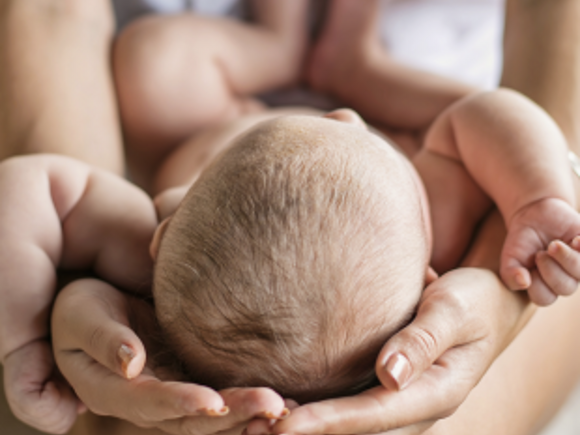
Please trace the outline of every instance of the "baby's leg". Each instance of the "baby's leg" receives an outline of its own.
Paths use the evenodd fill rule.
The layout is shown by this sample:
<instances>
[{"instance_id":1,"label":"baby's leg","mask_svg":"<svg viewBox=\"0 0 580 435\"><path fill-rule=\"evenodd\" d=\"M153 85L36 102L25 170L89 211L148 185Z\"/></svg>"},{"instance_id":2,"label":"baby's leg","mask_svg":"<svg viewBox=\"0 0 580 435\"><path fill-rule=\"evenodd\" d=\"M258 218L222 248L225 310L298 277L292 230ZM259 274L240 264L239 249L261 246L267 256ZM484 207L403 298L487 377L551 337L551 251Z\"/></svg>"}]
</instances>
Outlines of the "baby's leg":
<instances>
[{"instance_id":1,"label":"baby's leg","mask_svg":"<svg viewBox=\"0 0 580 435\"><path fill-rule=\"evenodd\" d=\"M322 34L316 45L309 65L308 78L311 85L318 90L332 94L358 111L369 120L397 129L424 130L438 114L449 105L472 90L469 86L429 73L410 68L393 61L381 44L379 33L380 19L380 0L366 0L362 2L347 0L332 0L329 12Z\"/></svg>"},{"instance_id":2,"label":"baby's leg","mask_svg":"<svg viewBox=\"0 0 580 435\"><path fill-rule=\"evenodd\" d=\"M148 170L177 144L203 127L234 118L241 114L254 111L260 106L251 99L252 95L295 82L298 78L306 42L307 0L254 1L256 24L246 24L227 19L208 18L189 14L167 17L156 16L141 20L128 28L117 40L114 56L115 75L122 119L126 135L129 159Z\"/></svg>"}]
</instances>

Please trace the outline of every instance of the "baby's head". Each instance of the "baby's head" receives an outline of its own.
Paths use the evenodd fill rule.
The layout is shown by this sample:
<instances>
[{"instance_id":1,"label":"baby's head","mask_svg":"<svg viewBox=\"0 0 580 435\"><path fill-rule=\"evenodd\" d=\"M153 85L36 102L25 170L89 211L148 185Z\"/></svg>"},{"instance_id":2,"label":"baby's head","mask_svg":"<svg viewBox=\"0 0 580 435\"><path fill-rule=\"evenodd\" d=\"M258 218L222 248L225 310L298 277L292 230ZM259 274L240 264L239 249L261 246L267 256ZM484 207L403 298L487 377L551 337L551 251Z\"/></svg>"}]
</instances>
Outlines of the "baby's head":
<instances>
[{"instance_id":1,"label":"baby's head","mask_svg":"<svg viewBox=\"0 0 580 435\"><path fill-rule=\"evenodd\" d=\"M237 139L231 148L215 161L194 184L168 225L160 245L155 268L154 295L158 320L171 349L182 363L191 381L219 389L236 386L270 386L284 396L301 402L357 392L374 382L374 362L381 347L393 333L409 322L423 289L430 250L430 237L418 186L408 162L388 144L358 125L318 117L292 116L264 122Z\"/></svg>"}]
</instances>

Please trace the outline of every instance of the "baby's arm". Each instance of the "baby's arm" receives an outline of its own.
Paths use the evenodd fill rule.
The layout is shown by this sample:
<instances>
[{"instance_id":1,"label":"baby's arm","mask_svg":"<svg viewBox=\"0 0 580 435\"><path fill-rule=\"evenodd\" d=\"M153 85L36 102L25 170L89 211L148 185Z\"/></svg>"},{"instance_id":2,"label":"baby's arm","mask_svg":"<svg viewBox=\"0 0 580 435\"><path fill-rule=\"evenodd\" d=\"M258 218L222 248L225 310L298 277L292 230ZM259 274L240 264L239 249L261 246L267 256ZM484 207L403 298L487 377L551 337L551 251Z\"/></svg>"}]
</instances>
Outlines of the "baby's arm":
<instances>
[{"instance_id":1,"label":"baby's arm","mask_svg":"<svg viewBox=\"0 0 580 435\"><path fill-rule=\"evenodd\" d=\"M152 202L142 191L110 173L95 169L69 158L45 155L12 158L0 164L0 197L2 201L0 212L0 275L2 279L0 313L0 355L6 371L13 374L10 385L6 385L8 397L15 412L26 421L35 421L29 413L42 412L26 395L42 396L56 408L58 398L51 399L48 393L63 390L49 379L53 370L51 352L45 352L47 345L49 313L55 294L57 268L76 269L93 269L98 275L122 288L135 291L148 286L150 282L151 264L147 248L156 224L156 218ZM24 357L31 353L39 358ZM33 347L44 350L30 351Z\"/></svg>"},{"instance_id":2,"label":"baby's arm","mask_svg":"<svg viewBox=\"0 0 580 435\"><path fill-rule=\"evenodd\" d=\"M574 259L579 254L568 246L580 232L580 217L575 210L573 185L567 157L566 142L558 127L544 111L526 98L512 91L500 90L465 98L453 106L437 119L427 137L425 147L431 152L462 163L472 178L497 205L508 228L508 235L502 254L501 274L508 287L514 290L528 288L534 302L544 305L551 303L557 294L568 294L575 290L580 273ZM557 242L548 246L555 239L566 243Z\"/></svg>"}]
</instances>

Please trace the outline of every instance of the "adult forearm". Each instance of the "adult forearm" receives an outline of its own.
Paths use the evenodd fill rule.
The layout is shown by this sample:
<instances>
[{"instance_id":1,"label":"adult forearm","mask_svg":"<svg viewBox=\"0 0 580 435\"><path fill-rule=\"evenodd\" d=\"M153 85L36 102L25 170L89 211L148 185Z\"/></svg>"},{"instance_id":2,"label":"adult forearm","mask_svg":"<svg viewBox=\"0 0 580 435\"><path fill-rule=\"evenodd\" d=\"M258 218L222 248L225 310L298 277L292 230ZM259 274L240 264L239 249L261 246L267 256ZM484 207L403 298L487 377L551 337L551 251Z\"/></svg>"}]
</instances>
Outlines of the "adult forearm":
<instances>
[{"instance_id":1,"label":"adult forearm","mask_svg":"<svg viewBox=\"0 0 580 435\"><path fill-rule=\"evenodd\" d=\"M109 60L110 42L115 28L109 0L2 0L0 7L0 160L16 154L43 152L65 154L121 174L123 164L121 138Z\"/></svg>"},{"instance_id":2,"label":"adult forearm","mask_svg":"<svg viewBox=\"0 0 580 435\"><path fill-rule=\"evenodd\" d=\"M560 126L574 151L580 152L580 27L578 23L580 19L580 2L573 0L508 0L504 44L504 67L501 85L515 89L530 97L547 110Z\"/></svg>"},{"instance_id":3,"label":"adult forearm","mask_svg":"<svg viewBox=\"0 0 580 435\"><path fill-rule=\"evenodd\" d=\"M525 292L515 292L507 290L498 278L496 285L489 287L489 299L486 303L492 300L497 304L493 312L498 315L489 317L495 321L495 330L498 334L496 352L502 352L516 337L530 320L536 310L536 306L532 304ZM499 212L493 211L482 224L479 232L471 248L462 263L462 267L472 267L488 269L496 273L499 271L499 262L501 250L505 239L505 227Z\"/></svg>"}]
</instances>

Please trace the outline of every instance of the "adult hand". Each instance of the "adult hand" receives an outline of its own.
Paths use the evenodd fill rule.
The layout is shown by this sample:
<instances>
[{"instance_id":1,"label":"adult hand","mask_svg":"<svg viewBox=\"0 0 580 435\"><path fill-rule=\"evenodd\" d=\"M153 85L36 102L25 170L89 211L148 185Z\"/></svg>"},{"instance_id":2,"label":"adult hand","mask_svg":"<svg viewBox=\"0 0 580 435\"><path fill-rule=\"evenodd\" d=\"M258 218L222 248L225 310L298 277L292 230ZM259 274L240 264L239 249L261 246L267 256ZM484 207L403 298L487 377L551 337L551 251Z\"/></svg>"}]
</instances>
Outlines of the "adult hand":
<instances>
[{"instance_id":1,"label":"adult hand","mask_svg":"<svg viewBox=\"0 0 580 435\"><path fill-rule=\"evenodd\" d=\"M97 280L88 279L75 282L64 289L58 296L52 319L53 343L57 364L80 398L93 413L124 419L140 427L156 427L170 434L183 435L195 434L199 435L225 432L240 433L247 422L253 418L275 418L284 414L285 403L274 391L264 388L240 389L229 389L219 393L207 387L171 380L145 365L146 359L145 347L130 327L129 314L133 318L147 316L148 304L127 297L106 283Z\"/></svg>"},{"instance_id":2,"label":"adult hand","mask_svg":"<svg viewBox=\"0 0 580 435\"><path fill-rule=\"evenodd\" d=\"M414 321L390 339L381 352L377 361L377 374L382 384L356 396L335 399L304 405L293 410L288 419L272 424L263 420L255 420L248 427L248 435L258 435L266 433L283 434L361 434L385 432L389 434L406 435L422 433L438 420L449 416L459 407L498 355L518 332L530 316L520 316L528 304L525 296L507 291L495 274L484 269L464 268L451 271L427 287Z\"/></svg>"}]
</instances>

